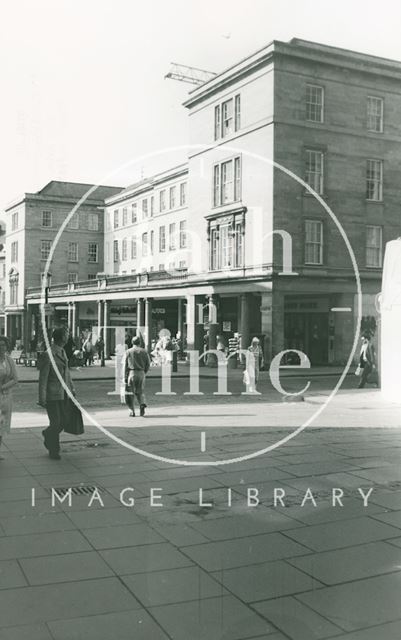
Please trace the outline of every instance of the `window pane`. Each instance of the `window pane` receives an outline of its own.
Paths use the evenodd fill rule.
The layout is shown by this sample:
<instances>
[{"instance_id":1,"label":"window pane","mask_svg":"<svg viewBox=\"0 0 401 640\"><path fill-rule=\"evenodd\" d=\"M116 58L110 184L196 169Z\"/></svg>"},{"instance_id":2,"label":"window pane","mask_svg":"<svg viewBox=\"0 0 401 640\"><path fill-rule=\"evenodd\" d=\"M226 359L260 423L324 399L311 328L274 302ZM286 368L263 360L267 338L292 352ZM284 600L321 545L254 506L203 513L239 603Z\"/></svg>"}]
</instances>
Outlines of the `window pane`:
<instances>
[{"instance_id":1,"label":"window pane","mask_svg":"<svg viewBox=\"0 0 401 640\"><path fill-rule=\"evenodd\" d=\"M383 99L378 97L368 96L367 103L367 130L375 132L379 132L379 133L383 131L383 119L384 103Z\"/></svg>"},{"instance_id":2,"label":"window pane","mask_svg":"<svg viewBox=\"0 0 401 640\"><path fill-rule=\"evenodd\" d=\"M307 220L305 222L305 264L323 264L323 225L321 221Z\"/></svg>"},{"instance_id":3,"label":"window pane","mask_svg":"<svg viewBox=\"0 0 401 640\"><path fill-rule=\"evenodd\" d=\"M306 90L306 119L310 121L319 122L323 122L323 88L318 86L311 85L307 85Z\"/></svg>"},{"instance_id":4,"label":"window pane","mask_svg":"<svg viewBox=\"0 0 401 640\"><path fill-rule=\"evenodd\" d=\"M319 151L311 150L306 150L306 169L305 182L313 189L319 194L323 194L323 153Z\"/></svg>"},{"instance_id":5,"label":"window pane","mask_svg":"<svg viewBox=\"0 0 401 640\"><path fill-rule=\"evenodd\" d=\"M382 176L383 172L382 167L382 161L378 160L368 159L367 162L366 185L366 198L369 200L378 201L382 201Z\"/></svg>"}]
</instances>

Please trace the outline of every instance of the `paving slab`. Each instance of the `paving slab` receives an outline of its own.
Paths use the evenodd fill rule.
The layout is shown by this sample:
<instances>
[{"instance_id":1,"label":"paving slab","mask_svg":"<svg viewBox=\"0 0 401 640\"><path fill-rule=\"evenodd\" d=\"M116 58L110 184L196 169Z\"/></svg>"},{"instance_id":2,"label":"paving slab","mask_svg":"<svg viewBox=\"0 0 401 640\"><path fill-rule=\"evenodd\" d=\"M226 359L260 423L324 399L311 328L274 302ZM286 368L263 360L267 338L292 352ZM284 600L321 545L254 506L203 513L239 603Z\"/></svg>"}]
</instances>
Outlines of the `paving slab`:
<instances>
[{"instance_id":1,"label":"paving slab","mask_svg":"<svg viewBox=\"0 0 401 640\"><path fill-rule=\"evenodd\" d=\"M53 636L50 633L48 627L44 624L39 623L31 625L21 625L4 628L0 628L0 640L54 640Z\"/></svg>"},{"instance_id":2,"label":"paving slab","mask_svg":"<svg viewBox=\"0 0 401 640\"><path fill-rule=\"evenodd\" d=\"M290 529L298 524L295 520L281 512L273 509L261 509L249 507L251 508L244 508L240 514L236 515L231 515L231 509L226 509L227 516L218 519L198 521L192 523L192 527L211 540L220 540L238 538L265 533Z\"/></svg>"},{"instance_id":3,"label":"paving slab","mask_svg":"<svg viewBox=\"0 0 401 640\"><path fill-rule=\"evenodd\" d=\"M401 621L393 622L376 626L358 631L337 636L335 640L399 640L401 637Z\"/></svg>"},{"instance_id":4,"label":"paving slab","mask_svg":"<svg viewBox=\"0 0 401 640\"><path fill-rule=\"evenodd\" d=\"M256 565L240 567L213 572L212 575L218 580L232 593L244 602L251 603L266 599L295 594L313 589L317 589L322 586L320 582L293 567L281 560Z\"/></svg>"},{"instance_id":5,"label":"paving slab","mask_svg":"<svg viewBox=\"0 0 401 640\"><path fill-rule=\"evenodd\" d=\"M152 572L147 574L137 574L124 576L123 580L129 589L142 604L146 607L182 602L224 595L228 594L223 586L198 567L187 567L183 568Z\"/></svg>"},{"instance_id":6,"label":"paving slab","mask_svg":"<svg viewBox=\"0 0 401 640\"><path fill-rule=\"evenodd\" d=\"M56 588L52 585L29 587L22 587L1 592L0 605L0 627L14 626L18 624L28 624L65 618L67 612L71 618L102 613L106 610L115 612L139 608L139 604L117 578L105 578L98 580L89 580L59 584Z\"/></svg>"},{"instance_id":7,"label":"paving slab","mask_svg":"<svg viewBox=\"0 0 401 640\"><path fill-rule=\"evenodd\" d=\"M131 547L136 545L155 544L153 543L163 542L163 538L159 534L146 524L130 524L126 525L119 525L96 528L83 529L82 532L95 549L103 549L112 548Z\"/></svg>"},{"instance_id":8,"label":"paving slab","mask_svg":"<svg viewBox=\"0 0 401 640\"><path fill-rule=\"evenodd\" d=\"M93 509L91 507L81 511L67 511L68 518L73 522L76 527L80 529L97 528L108 526L113 526L137 523L143 522L135 512L133 508L118 506L115 508L105 508Z\"/></svg>"},{"instance_id":9,"label":"paving slab","mask_svg":"<svg viewBox=\"0 0 401 640\"><path fill-rule=\"evenodd\" d=\"M21 559L20 564L30 585L53 584L61 582L66 582L99 578L114 576L114 573L97 552L90 551L88 552L75 553L37 558Z\"/></svg>"},{"instance_id":10,"label":"paving slab","mask_svg":"<svg viewBox=\"0 0 401 640\"><path fill-rule=\"evenodd\" d=\"M144 546L128 547L121 549L112 549L100 551L100 554L110 567L120 576L136 573L144 573L158 570L175 568L193 565L193 561L186 556L169 543L164 543L160 544L153 544Z\"/></svg>"},{"instance_id":11,"label":"paving slab","mask_svg":"<svg viewBox=\"0 0 401 640\"><path fill-rule=\"evenodd\" d=\"M281 533L275 533L253 536L198 545L183 547L182 551L190 558L206 570L210 571L225 570L230 568L256 564L278 559L300 555L304 555L309 552L305 547L287 538Z\"/></svg>"},{"instance_id":12,"label":"paving slab","mask_svg":"<svg viewBox=\"0 0 401 640\"><path fill-rule=\"evenodd\" d=\"M327 620L293 597L289 596L254 604L253 608L281 630L292 640L321 640L335 636L343 632L341 629Z\"/></svg>"},{"instance_id":13,"label":"paving slab","mask_svg":"<svg viewBox=\"0 0 401 640\"><path fill-rule=\"evenodd\" d=\"M271 640L270 634L275 630L268 622L247 607L239 600L231 596L224 596L217 598L211 598L185 603L174 604L151 608L150 612L170 636L176 640L226 640L246 640L258 635Z\"/></svg>"},{"instance_id":14,"label":"paving slab","mask_svg":"<svg viewBox=\"0 0 401 640\"><path fill-rule=\"evenodd\" d=\"M361 517L352 519L333 522L294 529L285 531L285 535L314 551L322 551L361 544L372 541L396 538L399 533L399 529L377 521L369 517Z\"/></svg>"},{"instance_id":15,"label":"paving slab","mask_svg":"<svg viewBox=\"0 0 401 640\"><path fill-rule=\"evenodd\" d=\"M7 559L12 559L42 556L55 555L91 550L90 545L80 532L76 531L59 532L14 536L12 537L0 538L0 560Z\"/></svg>"},{"instance_id":16,"label":"paving slab","mask_svg":"<svg viewBox=\"0 0 401 640\"><path fill-rule=\"evenodd\" d=\"M82 617L68 620L60 620L49 622L48 625L51 631L53 640L94 640L127 640L131 639L140 640L170 640L160 627L144 609L138 609L134 611Z\"/></svg>"},{"instance_id":17,"label":"paving slab","mask_svg":"<svg viewBox=\"0 0 401 640\"><path fill-rule=\"evenodd\" d=\"M11 560L7 561L0 561L0 589L5 589L23 586L25 586L28 584L26 578L21 570L20 566L16 560Z\"/></svg>"},{"instance_id":18,"label":"paving slab","mask_svg":"<svg viewBox=\"0 0 401 640\"><path fill-rule=\"evenodd\" d=\"M390 574L321 589L307 593L297 595L297 599L306 604L318 613L340 627L345 631L352 631L399 620L401 619L400 596L401 584L401 571ZM382 640L381 636L376 636L376 640Z\"/></svg>"},{"instance_id":19,"label":"paving slab","mask_svg":"<svg viewBox=\"0 0 401 640\"><path fill-rule=\"evenodd\" d=\"M394 572L401 568L401 550L385 542L376 542L368 544L315 554L303 557L289 559L288 561L291 565L296 567L327 585L332 585L377 575Z\"/></svg>"},{"instance_id":20,"label":"paving slab","mask_svg":"<svg viewBox=\"0 0 401 640\"><path fill-rule=\"evenodd\" d=\"M75 529L75 526L64 513L60 512L48 513L37 513L33 508L34 515L25 515L5 517L0 521L5 533L7 536L30 534L43 532L46 533L56 531L65 531Z\"/></svg>"}]
</instances>

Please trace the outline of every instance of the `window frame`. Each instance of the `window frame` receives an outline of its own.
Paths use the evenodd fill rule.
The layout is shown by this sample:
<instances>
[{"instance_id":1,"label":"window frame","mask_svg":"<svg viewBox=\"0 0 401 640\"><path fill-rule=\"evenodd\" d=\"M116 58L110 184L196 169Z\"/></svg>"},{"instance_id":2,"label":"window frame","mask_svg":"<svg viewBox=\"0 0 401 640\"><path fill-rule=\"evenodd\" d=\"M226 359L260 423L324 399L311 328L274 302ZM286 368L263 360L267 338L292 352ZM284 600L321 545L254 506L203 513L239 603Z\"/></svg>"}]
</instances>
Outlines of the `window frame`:
<instances>
[{"instance_id":1,"label":"window frame","mask_svg":"<svg viewBox=\"0 0 401 640\"><path fill-rule=\"evenodd\" d=\"M88 212L87 217L87 229L90 231L99 231L99 214L95 212ZM93 221L96 221L94 225Z\"/></svg>"},{"instance_id":2,"label":"window frame","mask_svg":"<svg viewBox=\"0 0 401 640\"><path fill-rule=\"evenodd\" d=\"M366 109L367 107L366 118L367 116L366 125L367 131L374 133L384 133L384 98L379 96L371 95L367 95ZM378 101L381 107L379 115L370 112L369 107L372 101ZM379 130L375 127L370 126L370 120L375 118L379 118Z\"/></svg>"},{"instance_id":3,"label":"window frame","mask_svg":"<svg viewBox=\"0 0 401 640\"><path fill-rule=\"evenodd\" d=\"M323 150L309 147L305 149L305 182L319 195L324 195L325 175L325 154ZM320 171L313 171L311 167L313 163L310 163L311 155L320 156ZM310 194L310 192L305 188L305 193ZM313 179L309 180L312 175Z\"/></svg>"},{"instance_id":4,"label":"window frame","mask_svg":"<svg viewBox=\"0 0 401 640\"><path fill-rule=\"evenodd\" d=\"M161 225L160 227L159 225L159 253L164 253L166 250L166 227L165 225Z\"/></svg>"},{"instance_id":5,"label":"window frame","mask_svg":"<svg viewBox=\"0 0 401 640\"><path fill-rule=\"evenodd\" d=\"M230 158L225 159L213 165L213 207L218 207L240 202L242 197L242 155L237 155ZM224 172L229 166L231 167L231 180L223 182ZM227 184L231 185L230 189L232 192L232 199L228 198L223 201L223 197L225 190L227 190Z\"/></svg>"},{"instance_id":6,"label":"window frame","mask_svg":"<svg viewBox=\"0 0 401 640\"><path fill-rule=\"evenodd\" d=\"M50 254L52 241L47 239L42 239L41 242L40 250L41 260L43 261L47 261L49 257ZM44 252L44 248L45 242L48 247ZM17 253L18 255L18 251L17 249ZM17 261L16 259L15 262Z\"/></svg>"},{"instance_id":7,"label":"window frame","mask_svg":"<svg viewBox=\"0 0 401 640\"><path fill-rule=\"evenodd\" d=\"M383 227L380 225L366 225L365 234L365 267L371 269L381 269L383 265ZM370 229L379 230L379 245L369 245L368 242L369 237L368 230ZM378 264L371 264L368 259L369 251L378 251Z\"/></svg>"},{"instance_id":8,"label":"window frame","mask_svg":"<svg viewBox=\"0 0 401 640\"><path fill-rule=\"evenodd\" d=\"M87 262L91 264L98 264L99 260L99 245L100 244L91 242L89 243L88 244L88 257ZM92 254L91 251L91 247L95 247L95 256L94 254L95 259L90 259Z\"/></svg>"},{"instance_id":9,"label":"window frame","mask_svg":"<svg viewBox=\"0 0 401 640\"><path fill-rule=\"evenodd\" d=\"M67 261L75 263L79 262L79 243L75 241L71 241L68 243L67 254ZM71 257L72 253L71 250L72 246L74 246L76 250L75 254L75 258Z\"/></svg>"},{"instance_id":10,"label":"window frame","mask_svg":"<svg viewBox=\"0 0 401 640\"><path fill-rule=\"evenodd\" d=\"M320 124L324 123L325 97L325 86L309 83L306 84L305 109L305 118L307 122L312 122ZM310 101L308 101L308 91L311 89L319 89L321 93L321 103ZM318 105L320 104L320 119L313 118L311 117L312 111Z\"/></svg>"},{"instance_id":11,"label":"window frame","mask_svg":"<svg viewBox=\"0 0 401 640\"><path fill-rule=\"evenodd\" d=\"M303 220L304 224L304 265L309 266L320 266L324 265L324 260L325 256L324 251L324 224L322 220L317 218L307 218ZM318 224L320 228L320 241L318 242L312 240L308 240L307 227L308 223L314 224ZM307 260L307 245L319 246L319 261L313 261Z\"/></svg>"},{"instance_id":12,"label":"window frame","mask_svg":"<svg viewBox=\"0 0 401 640\"><path fill-rule=\"evenodd\" d=\"M50 210L42 210L42 214L41 225L42 228L52 228L53 226L53 212ZM45 218L45 214L49 214L49 216L50 224L44 224Z\"/></svg>"},{"instance_id":13,"label":"window frame","mask_svg":"<svg viewBox=\"0 0 401 640\"><path fill-rule=\"evenodd\" d=\"M383 176L384 172L383 161L382 159L374 158L367 158L366 163L366 201L371 202L383 202ZM369 163L377 163L380 169L378 178L375 178L373 174L369 178ZM375 185L377 186L378 194L377 192L378 197L369 197L370 190L374 196L375 192Z\"/></svg>"}]
</instances>

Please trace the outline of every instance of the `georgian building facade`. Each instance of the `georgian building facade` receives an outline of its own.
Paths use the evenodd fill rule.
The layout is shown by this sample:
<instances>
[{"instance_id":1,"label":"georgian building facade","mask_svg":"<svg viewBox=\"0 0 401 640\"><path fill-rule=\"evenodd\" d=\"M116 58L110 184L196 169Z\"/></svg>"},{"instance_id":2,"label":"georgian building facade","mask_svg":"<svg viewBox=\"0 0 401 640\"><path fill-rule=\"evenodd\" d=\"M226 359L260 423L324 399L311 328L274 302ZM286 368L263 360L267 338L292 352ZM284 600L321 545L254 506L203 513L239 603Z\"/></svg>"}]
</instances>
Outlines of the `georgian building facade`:
<instances>
[{"instance_id":1,"label":"georgian building facade","mask_svg":"<svg viewBox=\"0 0 401 640\"><path fill-rule=\"evenodd\" d=\"M213 348L217 332L227 339L239 332L245 348L254 334L260 336L267 358L285 348L305 351L313 364L344 363L349 356L357 323L357 277L363 290L363 327L376 328L375 296L381 289L381 270L385 242L400 235L399 191L398 178L401 161L401 63L295 39L287 43L274 42L192 90L185 103L189 119L188 163L139 182L104 200L104 266L94 283L78 282L51 287L50 303L69 306L68 321L75 334L84 321L98 331L107 326L131 326L143 332L148 345L162 327L183 335L189 348L201 348L206 329ZM39 292L28 292L27 307L38 307ZM111 333L105 333L109 351L113 348Z\"/></svg>"}]
</instances>

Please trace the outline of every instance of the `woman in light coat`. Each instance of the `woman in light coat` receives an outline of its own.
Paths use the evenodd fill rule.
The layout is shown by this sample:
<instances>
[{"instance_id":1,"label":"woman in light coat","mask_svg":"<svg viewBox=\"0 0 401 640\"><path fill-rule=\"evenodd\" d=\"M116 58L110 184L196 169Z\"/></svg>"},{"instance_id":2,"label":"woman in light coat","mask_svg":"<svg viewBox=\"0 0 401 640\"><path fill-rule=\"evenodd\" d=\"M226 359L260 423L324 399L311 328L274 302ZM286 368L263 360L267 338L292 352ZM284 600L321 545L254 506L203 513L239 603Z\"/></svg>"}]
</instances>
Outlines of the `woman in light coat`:
<instances>
[{"instance_id":1,"label":"woman in light coat","mask_svg":"<svg viewBox=\"0 0 401 640\"><path fill-rule=\"evenodd\" d=\"M12 413L12 395L11 390L18 382L16 366L13 359L7 353L9 347L7 338L1 335L0 340L0 444L1 446L3 436L10 432L11 419Z\"/></svg>"}]
</instances>

